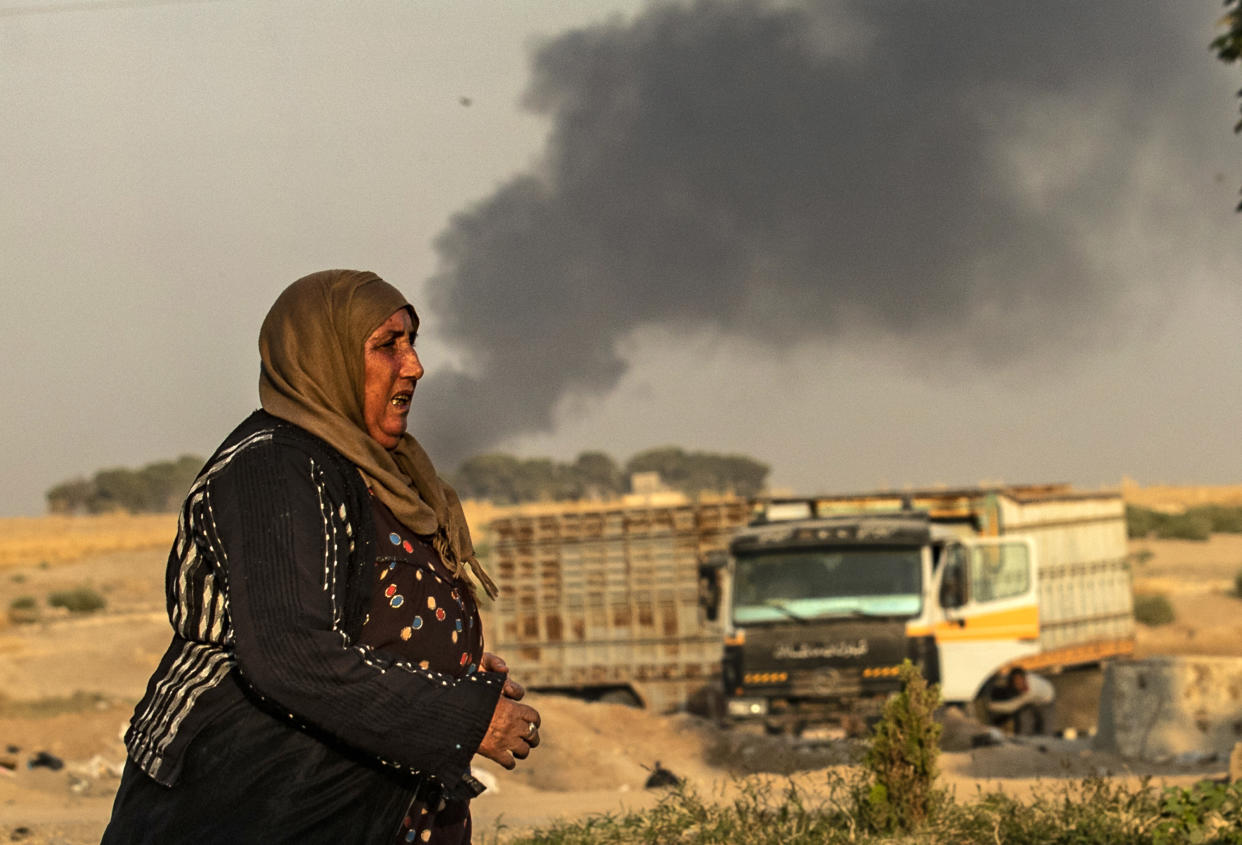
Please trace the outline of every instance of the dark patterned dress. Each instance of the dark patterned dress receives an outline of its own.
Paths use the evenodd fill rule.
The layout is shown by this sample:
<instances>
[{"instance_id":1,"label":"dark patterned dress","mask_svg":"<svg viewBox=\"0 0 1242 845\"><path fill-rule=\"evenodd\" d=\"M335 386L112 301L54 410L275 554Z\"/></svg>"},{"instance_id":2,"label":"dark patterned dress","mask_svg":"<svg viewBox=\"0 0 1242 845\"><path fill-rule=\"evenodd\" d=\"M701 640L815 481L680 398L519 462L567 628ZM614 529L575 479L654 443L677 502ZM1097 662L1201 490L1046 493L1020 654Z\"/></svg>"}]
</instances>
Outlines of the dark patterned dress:
<instances>
[{"instance_id":1,"label":"dark patterned dress","mask_svg":"<svg viewBox=\"0 0 1242 845\"><path fill-rule=\"evenodd\" d=\"M460 678L478 670L483 651L482 625L470 590L446 568L429 540L406 529L381 502L372 498L379 549L375 566L376 582L359 641L426 669ZM469 804L464 801L437 802L431 807L415 796L396 841L400 843L433 843L437 845L460 845L471 842Z\"/></svg>"}]
</instances>

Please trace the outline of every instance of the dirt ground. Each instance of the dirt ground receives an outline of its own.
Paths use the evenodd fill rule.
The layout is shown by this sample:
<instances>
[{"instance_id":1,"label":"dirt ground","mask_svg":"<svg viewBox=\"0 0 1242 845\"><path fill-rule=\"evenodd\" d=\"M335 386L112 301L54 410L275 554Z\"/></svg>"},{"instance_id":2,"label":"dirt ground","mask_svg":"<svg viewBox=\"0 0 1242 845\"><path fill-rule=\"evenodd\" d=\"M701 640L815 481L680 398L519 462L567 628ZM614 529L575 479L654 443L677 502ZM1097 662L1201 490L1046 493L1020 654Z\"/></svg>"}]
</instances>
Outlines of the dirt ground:
<instances>
[{"instance_id":1,"label":"dirt ground","mask_svg":"<svg viewBox=\"0 0 1242 845\"><path fill-rule=\"evenodd\" d=\"M124 752L119 735L168 638L162 586L165 548L94 553L78 560L23 562L0 566L0 841L70 844L97 842L106 823ZM595 813L643 809L657 802L661 793L643 787L656 761L691 783L701 794L725 796L738 788L737 770L799 771L797 782L812 791L825 789L830 773L849 763L857 749L840 741L806 749L781 740L724 731L688 715L658 716L616 705L531 695L544 720L544 742L531 759L510 774L484 760L478 768L496 784L475 802L476 830L491 843L528 827ZM1242 536L1215 536L1209 542L1147 541L1133 543L1135 590L1168 593L1178 621L1156 629L1139 628L1138 654L1200 654L1242 656L1242 601L1230 595L1242 566ZM979 728L953 713L947 714L943 781L961 796L998 788L1020 795L1086 775L1108 775L1136 780L1145 774L1180 784L1224 774L1224 760L1185 766L1139 763L1092 751L1088 740L1044 740L971 749L969 736ZM45 607L50 591L88 585L107 598L107 608L87 616ZM23 595L38 599L40 621L19 624L3 615ZM28 764L44 751L64 762L63 769Z\"/></svg>"},{"instance_id":2,"label":"dirt ground","mask_svg":"<svg viewBox=\"0 0 1242 845\"><path fill-rule=\"evenodd\" d=\"M1165 593L1175 610L1175 622L1150 629L1139 625L1136 647L1137 655L1178 654L1242 656L1242 601L1233 596L1236 576L1242 572L1242 535L1214 535L1209 542L1169 540L1147 540L1130 542L1135 593Z\"/></svg>"}]
</instances>

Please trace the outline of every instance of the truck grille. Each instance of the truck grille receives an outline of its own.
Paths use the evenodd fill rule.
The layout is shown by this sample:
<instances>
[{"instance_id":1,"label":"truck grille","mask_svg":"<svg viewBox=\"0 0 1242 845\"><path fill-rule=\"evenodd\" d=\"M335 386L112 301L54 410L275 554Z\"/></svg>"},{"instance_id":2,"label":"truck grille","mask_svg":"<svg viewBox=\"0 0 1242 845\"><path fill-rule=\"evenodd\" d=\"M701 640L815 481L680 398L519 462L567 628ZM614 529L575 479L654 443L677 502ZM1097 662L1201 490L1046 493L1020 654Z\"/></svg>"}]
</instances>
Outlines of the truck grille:
<instances>
[{"instance_id":1,"label":"truck grille","mask_svg":"<svg viewBox=\"0 0 1242 845\"><path fill-rule=\"evenodd\" d=\"M860 694L862 689L860 671L856 668L844 668L823 667L815 669L790 673L790 696L795 697L820 697L853 696Z\"/></svg>"}]
</instances>

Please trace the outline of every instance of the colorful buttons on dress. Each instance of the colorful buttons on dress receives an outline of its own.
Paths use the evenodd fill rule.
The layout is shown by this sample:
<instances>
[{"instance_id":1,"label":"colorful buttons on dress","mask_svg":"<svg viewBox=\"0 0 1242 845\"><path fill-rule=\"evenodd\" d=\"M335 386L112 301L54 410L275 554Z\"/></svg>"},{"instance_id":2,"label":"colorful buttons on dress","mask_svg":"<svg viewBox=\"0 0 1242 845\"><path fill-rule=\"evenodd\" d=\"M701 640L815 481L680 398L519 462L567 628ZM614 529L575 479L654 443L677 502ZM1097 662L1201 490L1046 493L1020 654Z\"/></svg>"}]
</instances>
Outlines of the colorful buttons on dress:
<instances>
[{"instance_id":1,"label":"colorful buttons on dress","mask_svg":"<svg viewBox=\"0 0 1242 845\"><path fill-rule=\"evenodd\" d=\"M376 605L368 632L378 628L384 629L377 635L395 650L395 654L426 672L437 673L434 678L447 685L453 676L478 680L480 668L472 659L473 649L478 647L476 628L469 586L459 577L448 577L437 571L436 556L417 538L406 539L404 530L394 530L386 534L380 533L380 544L386 535L395 549L375 562L382 594L375 597ZM415 823L402 831L402 841L409 841L407 834L414 831L417 840L422 834L422 825ZM380 601L386 602L395 612L391 614L375 609ZM451 666L453 653L459 656L457 669ZM405 611L406 603L416 613Z\"/></svg>"}]
</instances>

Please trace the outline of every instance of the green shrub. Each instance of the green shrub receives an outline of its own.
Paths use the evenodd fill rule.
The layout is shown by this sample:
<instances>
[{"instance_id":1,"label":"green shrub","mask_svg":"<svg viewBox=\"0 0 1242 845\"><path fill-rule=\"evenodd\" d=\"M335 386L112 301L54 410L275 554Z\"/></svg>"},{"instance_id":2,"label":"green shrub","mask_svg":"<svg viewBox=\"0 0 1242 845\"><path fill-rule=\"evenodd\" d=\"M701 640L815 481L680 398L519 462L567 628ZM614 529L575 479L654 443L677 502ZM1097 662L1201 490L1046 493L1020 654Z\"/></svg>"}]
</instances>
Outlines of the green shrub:
<instances>
[{"instance_id":1,"label":"green shrub","mask_svg":"<svg viewBox=\"0 0 1242 845\"><path fill-rule=\"evenodd\" d=\"M1200 511L1188 511L1182 514L1164 516L1155 527L1156 537L1163 539L1179 539L1199 541L1205 541L1209 538L1212 531L1212 519L1206 514Z\"/></svg>"},{"instance_id":2,"label":"green shrub","mask_svg":"<svg viewBox=\"0 0 1242 845\"><path fill-rule=\"evenodd\" d=\"M1242 782L1227 784L1210 781L1202 781L1189 788L1169 787L1163 791L1159 819L1152 832L1152 845L1172 845L1176 843L1242 843Z\"/></svg>"},{"instance_id":3,"label":"green shrub","mask_svg":"<svg viewBox=\"0 0 1242 845\"><path fill-rule=\"evenodd\" d=\"M1164 515L1150 509L1132 505L1126 505L1125 509L1128 538L1137 539L1148 537L1155 529L1157 524Z\"/></svg>"},{"instance_id":4,"label":"green shrub","mask_svg":"<svg viewBox=\"0 0 1242 845\"><path fill-rule=\"evenodd\" d=\"M1127 504L1126 510L1127 536L1133 540L1154 536L1165 539L1207 540L1212 533L1242 533L1242 507L1234 506L1208 505L1193 507L1180 514L1171 514Z\"/></svg>"},{"instance_id":5,"label":"green shrub","mask_svg":"<svg viewBox=\"0 0 1242 845\"><path fill-rule=\"evenodd\" d=\"M899 671L903 690L887 699L881 719L874 727L870 746L865 754L863 764L870 781L860 812L872 829L878 831L913 830L930 820L944 797L935 787L942 726L933 718L940 701L938 685L929 686L918 669L907 658Z\"/></svg>"},{"instance_id":6,"label":"green shrub","mask_svg":"<svg viewBox=\"0 0 1242 845\"><path fill-rule=\"evenodd\" d=\"M517 845L649 845L655 843L758 845L925 845L945 843L956 845L1098 845L1175 845L1202 843L1242 845L1242 786L1203 781L1189 788L1171 787L1157 791L1146 778L1136 787L1102 778L1068 782L1023 801L1000 792L980 793L961 803L947 798L936 816L917 830L898 836L870 831L847 797L859 787L838 773L830 772L824 798L817 798L791 782L783 789L766 782L743 781L732 800L703 801L692 790L680 789L669 793L653 809L621 815L605 814L565 823L504 841ZM476 841L489 845L501 842L501 836L476 829Z\"/></svg>"},{"instance_id":7,"label":"green shrub","mask_svg":"<svg viewBox=\"0 0 1242 845\"><path fill-rule=\"evenodd\" d=\"M48 595L47 602L51 607L62 607L73 613L88 613L106 607L106 600L97 592L89 587L83 586L67 590L53 592Z\"/></svg>"},{"instance_id":8,"label":"green shrub","mask_svg":"<svg viewBox=\"0 0 1242 845\"><path fill-rule=\"evenodd\" d=\"M1150 626L1157 626L1174 622L1175 614L1171 603L1166 594L1158 593L1156 594L1140 594L1134 596L1134 618L1142 624Z\"/></svg>"},{"instance_id":9,"label":"green shrub","mask_svg":"<svg viewBox=\"0 0 1242 845\"><path fill-rule=\"evenodd\" d=\"M19 624L32 623L38 621L40 615L37 601L34 596L24 595L11 600L9 607L8 616L11 621Z\"/></svg>"},{"instance_id":10,"label":"green shrub","mask_svg":"<svg viewBox=\"0 0 1242 845\"><path fill-rule=\"evenodd\" d=\"M1207 519L1212 533L1242 533L1242 507L1236 506L1208 505L1189 509L1187 513L1196 515Z\"/></svg>"}]
</instances>

